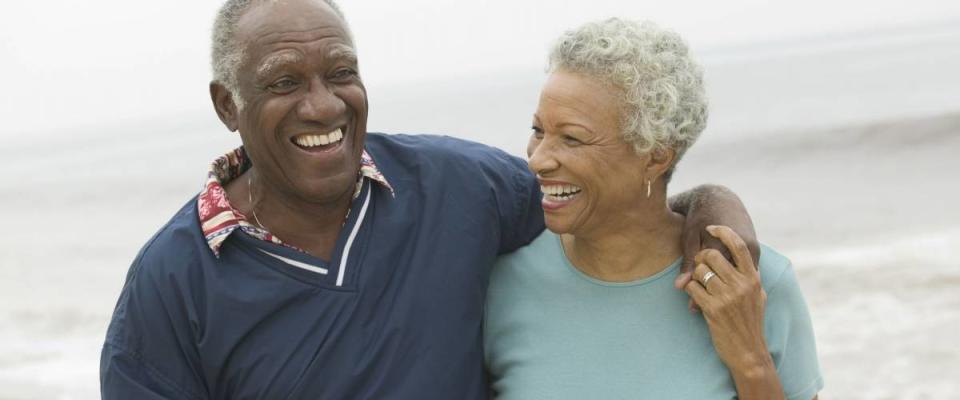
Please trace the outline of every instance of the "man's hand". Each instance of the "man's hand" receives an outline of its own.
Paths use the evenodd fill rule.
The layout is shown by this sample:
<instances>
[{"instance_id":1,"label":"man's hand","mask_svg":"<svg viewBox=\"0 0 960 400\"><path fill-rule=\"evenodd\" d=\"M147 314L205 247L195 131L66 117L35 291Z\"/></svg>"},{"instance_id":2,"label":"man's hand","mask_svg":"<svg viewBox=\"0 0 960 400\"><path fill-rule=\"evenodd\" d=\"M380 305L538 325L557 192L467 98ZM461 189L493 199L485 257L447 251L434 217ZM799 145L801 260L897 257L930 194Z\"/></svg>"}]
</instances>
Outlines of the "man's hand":
<instances>
[{"instance_id":1,"label":"man's hand","mask_svg":"<svg viewBox=\"0 0 960 400\"><path fill-rule=\"evenodd\" d=\"M686 216L682 237L684 252L684 261L680 273L675 282L675 287L681 291L691 280L696 255L703 249L714 249L720 251L728 260L733 261L731 254L721 241L708 233L706 227L712 225L724 225L730 227L746 244L755 265L758 265L760 251L752 221L739 197L727 188L716 185L702 185L674 196L670 200L671 209ZM691 301L691 309L696 310L695 304Z\"/></svg>"}]
</instances>

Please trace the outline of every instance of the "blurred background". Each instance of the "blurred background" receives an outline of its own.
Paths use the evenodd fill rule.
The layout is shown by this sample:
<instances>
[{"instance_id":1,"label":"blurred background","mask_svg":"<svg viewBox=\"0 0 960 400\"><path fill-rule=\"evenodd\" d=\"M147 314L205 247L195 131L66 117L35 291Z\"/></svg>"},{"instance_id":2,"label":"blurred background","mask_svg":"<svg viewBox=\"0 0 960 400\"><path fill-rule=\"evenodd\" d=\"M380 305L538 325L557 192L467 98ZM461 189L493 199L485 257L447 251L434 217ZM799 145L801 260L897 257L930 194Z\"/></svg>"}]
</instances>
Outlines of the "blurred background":
<instances>
[{"instance_id":1,"label":"blurred background","mask_svg":"<svg viewBox=\"0 0 960 400\"><path fill-rule=\"evenodd\" d=\"M826 386L821 399L960 399L960 290L960 223L960 4L954 0L630 1L433 1L340 0L357 40L362 74L369 93L371 131L448 134L495 145L522 157L550 43L559 33L589 20L612 16L653 20L684 35L705 68L711 105L709 128L680 164L671 189L674 193L707 181L728 186L742 197L754 218L761 239L793 259L814 320ZM128 266L143 243L200 188L211 160L239 144L239 139L220 125L208 100L210 28L219 0L133 2L116 0L50 2L6 2L0 6L0 244L0 399L98 399L98 356L106 328Z\"/></svg>"}]
</instances>

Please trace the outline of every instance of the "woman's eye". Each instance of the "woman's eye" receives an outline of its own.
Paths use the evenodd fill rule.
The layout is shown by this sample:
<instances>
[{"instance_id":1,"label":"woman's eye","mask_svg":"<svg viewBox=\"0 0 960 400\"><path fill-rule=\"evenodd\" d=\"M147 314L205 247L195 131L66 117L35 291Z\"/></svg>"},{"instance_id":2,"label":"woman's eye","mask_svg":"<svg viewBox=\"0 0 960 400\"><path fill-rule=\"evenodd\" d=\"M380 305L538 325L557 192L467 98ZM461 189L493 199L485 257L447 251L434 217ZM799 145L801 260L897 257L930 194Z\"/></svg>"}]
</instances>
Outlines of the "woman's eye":
<instances>
[{"instance_id":1,"label":"woman's eye","mask_svg":"<svg viewBox=\"0 0 960 400\"><path fill-rule=\"evenodd\" d=\"M569 145L578 145L583 144L583 142L576 138L569 135L564 135L563 137L563 141Z\"/></svg>"},{"instance_id":2,"label":"woman's eye","mask_svg":"<svg viewBox=\"0 0 960 400\"><path fill-rule=\"evenodd\" d=\"M533 137L534 137L539 140L543 138L544 134L543 130L538 127L535 126L531 128L533 132L532 133Z\"/></svg>"}]
</instances>

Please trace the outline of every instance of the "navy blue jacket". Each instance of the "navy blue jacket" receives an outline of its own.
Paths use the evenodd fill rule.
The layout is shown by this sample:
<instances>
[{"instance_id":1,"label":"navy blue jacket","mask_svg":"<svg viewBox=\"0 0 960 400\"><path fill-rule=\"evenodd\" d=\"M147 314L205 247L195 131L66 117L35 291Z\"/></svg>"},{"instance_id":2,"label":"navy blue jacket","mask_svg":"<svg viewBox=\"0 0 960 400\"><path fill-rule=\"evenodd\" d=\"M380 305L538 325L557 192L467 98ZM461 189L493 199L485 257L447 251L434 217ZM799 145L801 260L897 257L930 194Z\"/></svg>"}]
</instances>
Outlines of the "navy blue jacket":
<instances>
[{"instance_id":1,"label":"navy blue jacket","mask_svg":"<svg viewBox=\"0 0 960 400\"><path fill-rule=\"evenodd\" d=\"M104 399L486 399L481 322L489 273L496 256L529 243L544 229L538 186L522 160L488 146L446 137L368 134L365 146L395 191L395 198L383 186L365 184L352 209L367 208L350 214L330 262L285 247L255 239L238 230L224 242L219 259L213 255L201 232L195 199L189 201L143 248L130 269L110 325L101 357L101 392ZM325 274L291 266L280 257L324 269ZM356 229L347 263L341 265L347 238Z\"/></svg>"}]
</instances>

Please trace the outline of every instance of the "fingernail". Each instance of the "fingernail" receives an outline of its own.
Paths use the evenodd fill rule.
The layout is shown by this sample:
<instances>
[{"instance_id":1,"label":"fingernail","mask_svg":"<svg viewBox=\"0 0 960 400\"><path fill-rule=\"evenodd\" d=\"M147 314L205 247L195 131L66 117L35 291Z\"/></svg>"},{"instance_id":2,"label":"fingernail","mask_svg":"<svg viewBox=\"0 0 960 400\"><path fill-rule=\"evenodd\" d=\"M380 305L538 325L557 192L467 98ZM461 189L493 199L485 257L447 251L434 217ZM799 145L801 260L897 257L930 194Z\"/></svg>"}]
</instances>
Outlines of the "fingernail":
<instances>
[{"instance_id":1,"label":"fingernail","mask_svg":"<svg viewBox=\"0 0 960 400\"><path fill-rule=\"evenodd\" d=\"M715 225L710 225L705 228L705 229L710 232L713 233L713 231L717 229L717 226Z\"/></svg>"},{"instance_id":2,"label":"fingernail","mask_svg":"<svg viewBox=\"0 0 960 400\"><path fill-rule=\"evenodd\" d=\"M689 278L691 274L689 273L681 273L677 278L675 281L675 288L679 290L682 290L685 285L686 282Z\"/></svg>"}]
</instances>

